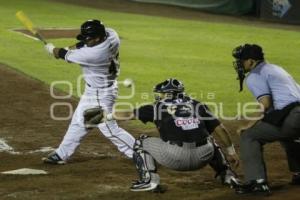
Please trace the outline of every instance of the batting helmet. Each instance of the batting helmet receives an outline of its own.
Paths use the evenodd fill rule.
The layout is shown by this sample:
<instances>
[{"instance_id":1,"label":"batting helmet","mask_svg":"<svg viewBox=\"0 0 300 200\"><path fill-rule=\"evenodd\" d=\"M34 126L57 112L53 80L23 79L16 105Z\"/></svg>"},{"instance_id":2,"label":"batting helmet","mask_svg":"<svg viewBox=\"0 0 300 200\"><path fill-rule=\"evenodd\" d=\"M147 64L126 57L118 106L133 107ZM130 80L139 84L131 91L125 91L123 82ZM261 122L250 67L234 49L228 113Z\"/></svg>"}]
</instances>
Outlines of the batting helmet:
<instances>
[{"instance_id":1,"label":"batting helmet","mask_svg":"<svg viewBox=\"0 0 300 200\"><path fill-rule=\"evenodd\" d=\"M106 35L105 27L102 23L101 21L97 20L89 20L85 22L81 25L81 31L80 33L76 38L81 41L85 41L98 37L102 37L103 39Z\"/></svg>"},{"instance_id":2,"label":"batting helmet","mask_svg":"<svg viewBox=\"0 0 300 200\"><path fill-rule=\"evenodd\" d=\"M158 84L154 87L154 92L161 93L173 93L171 94L183 93L184 91L184 87L183 83L178 80L174 78L170 78Z\"/></svg>"}]
</instances>

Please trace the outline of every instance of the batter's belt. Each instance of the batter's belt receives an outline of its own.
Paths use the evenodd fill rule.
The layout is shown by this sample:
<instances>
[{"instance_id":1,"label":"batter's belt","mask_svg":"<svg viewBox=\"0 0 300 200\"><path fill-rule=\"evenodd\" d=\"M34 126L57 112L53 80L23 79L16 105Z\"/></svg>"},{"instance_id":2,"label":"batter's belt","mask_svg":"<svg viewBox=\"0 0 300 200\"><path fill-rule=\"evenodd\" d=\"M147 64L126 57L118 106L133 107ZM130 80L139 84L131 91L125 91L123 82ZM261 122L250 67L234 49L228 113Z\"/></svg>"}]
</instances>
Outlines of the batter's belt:
<instances>
[{"instance_id":1,"label":"batter's belt","mask_svg":"<svg viewBox=\"0 0 300 200\"><path fill-rule=\"evenodd\" d=\"M86 84L88 87L102 89L111 87L114 83L115 82L109 82L108 85L101 87L94 87L87 83Z\"/></svg>"}]
</instances>

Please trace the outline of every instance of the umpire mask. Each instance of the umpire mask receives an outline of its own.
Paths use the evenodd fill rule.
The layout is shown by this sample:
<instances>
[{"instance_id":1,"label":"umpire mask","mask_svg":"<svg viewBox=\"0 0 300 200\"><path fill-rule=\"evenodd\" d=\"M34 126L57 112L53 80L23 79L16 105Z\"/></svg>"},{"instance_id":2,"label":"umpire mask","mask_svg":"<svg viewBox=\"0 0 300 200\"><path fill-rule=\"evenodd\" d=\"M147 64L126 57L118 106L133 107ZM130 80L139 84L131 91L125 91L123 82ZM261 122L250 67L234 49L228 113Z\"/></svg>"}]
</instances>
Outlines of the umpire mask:
<instances>
[{"instance_id":1,"label":"umpire mask","mask_svg":"<svg viewBox=\"0 0 300 200\"><path fill-rule=\"evenodd\" d=\"M246 76L247 71L245 69L243 62L248 59L252 59L258 61L260 61L256 63L258 64L263 61L264 61L264 55L261 47L255 44L247 44L236 47L233 51L232 54L232 55L235 59L234 63L233 61L233 66L237 74L238 75L237 80L239 80L240 89L239 91L240 93L243 89L243 83Z\"/></svg>"},{"instance_id":2,"label":"umpire mask","mask_svg":"<svg viewBox=\"0 0 300 200\"><path fill-rule=\"evenodd\" d=\"M232 55L236 60L233 62L233 66L237 74L238 75L237 80L239 80L240 85L240 89L239 91L240 93L243 89L243 82L245 78L245 70L243 64L242 56L243 46L238 46L233 50Z\"/></svg>"}]
</instances>

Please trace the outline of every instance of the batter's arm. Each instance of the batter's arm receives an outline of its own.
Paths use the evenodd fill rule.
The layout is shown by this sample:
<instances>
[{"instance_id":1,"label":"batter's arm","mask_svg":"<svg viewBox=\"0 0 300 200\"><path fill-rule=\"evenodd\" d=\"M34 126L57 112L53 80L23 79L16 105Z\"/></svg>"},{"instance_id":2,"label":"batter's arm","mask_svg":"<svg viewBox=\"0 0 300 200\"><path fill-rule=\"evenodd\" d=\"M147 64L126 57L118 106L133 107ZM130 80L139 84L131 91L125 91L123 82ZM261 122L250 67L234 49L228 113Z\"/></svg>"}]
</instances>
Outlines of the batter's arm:
<instances>
[{"instance_id":1,"label":"batter's arm","mask_svg":"<svg viewBox=\"0 0 300 200\"><path fill-rule=\"evenodd\" d=\"M65 56L67 52L68 51L62 48L54 48L53 53L54 57L57 59L61 58L63 56L62 60L63 58L64 60L64 56ZM61 50L63 52L60 53ZM61 54L61 57L60 55Z\"/></svg>"},{"instance_id":2,"label":"batter's arm","mask_svg":"<svg viewBox=\"0 0 300 200\"><path fill-rule=\"evenodd\" d=\"M66 53L67 55L68 50L76 49L80 49L81 48L85 45L84 44L83 42L80 42L76 43L76 44L66 48L58 48L56 47L51 43L46 44L45 47L46 51L51 55L52 55L57 59L62 58L60 59L65 59Z\"/></svg>"},{"instance_id":3,"label":"batter's arm","mask_svg":"<svg viewBox=\"0 0 300 200\"><path fill-rule=\"evenodd\" d=\"M68 47L68 49L72 50L76 49L80 49L80 48L84 47L85 43L81 41L73 45Z\"/></svg>"},{"instance_id":4,"label":"batter's arm","mask_svg":"<svg viewBox=\"0 0 300 200\"><path fill-rule=\"evenodd\" d=\"M67 50L63 48L59 48L55 47L52 43L49 43L45 45L45 49L49 54L54 56L54 57L58 59L60 58L65 59L65 55L67 54Z\"/></svg>"}]
</instances>

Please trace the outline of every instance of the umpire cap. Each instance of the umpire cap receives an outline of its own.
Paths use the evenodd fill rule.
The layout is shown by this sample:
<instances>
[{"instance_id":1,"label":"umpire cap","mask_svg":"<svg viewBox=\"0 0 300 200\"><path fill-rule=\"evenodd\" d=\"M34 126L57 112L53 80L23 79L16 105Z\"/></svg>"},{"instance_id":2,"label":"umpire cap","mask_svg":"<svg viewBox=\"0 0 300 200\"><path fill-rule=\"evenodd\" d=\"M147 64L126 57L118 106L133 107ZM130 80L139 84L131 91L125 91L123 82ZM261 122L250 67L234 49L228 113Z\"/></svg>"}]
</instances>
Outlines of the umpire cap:
<instances>
[{"instance_id":1,"label":"umpire cap","mask_svg":"<svg viewBox=\"0 0 300 200\"><path fill-rule=\"evenodd\" d=\"M235 59L240 60L254 59L255 60L264 60L264 54L262 49L263 48L256 44L247 44L236 47L233 51L232 54L232 55Z\"/></svg>"},{"instance_id":2,"label":"umpire cap","mask_svg":"<svg viewBox=\"0 0 300 200\"><path fill-rule=\"evenodd\" d=\"M102 23L101 21L93 19L94 20L89 20L85 22L81 25L81 30L80 34L78 34L76 38L81 41L85 41L98 37L102 37L103 39L106 35L105 27Z\"/></svg>"}]
</instances>

